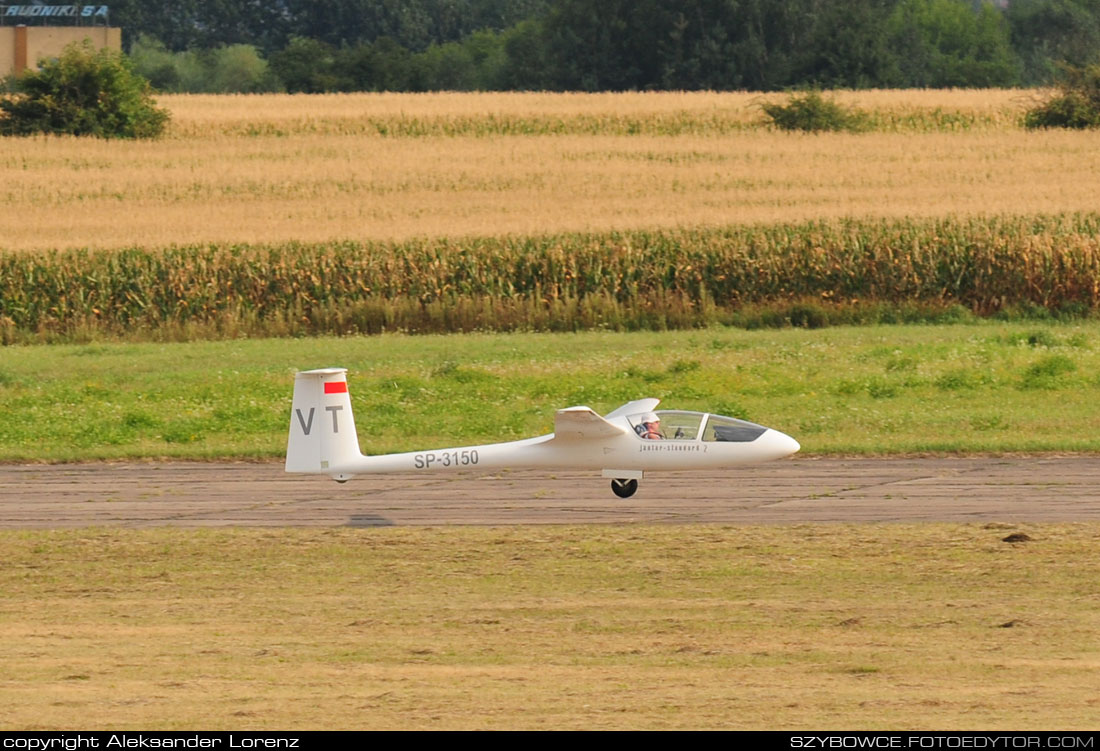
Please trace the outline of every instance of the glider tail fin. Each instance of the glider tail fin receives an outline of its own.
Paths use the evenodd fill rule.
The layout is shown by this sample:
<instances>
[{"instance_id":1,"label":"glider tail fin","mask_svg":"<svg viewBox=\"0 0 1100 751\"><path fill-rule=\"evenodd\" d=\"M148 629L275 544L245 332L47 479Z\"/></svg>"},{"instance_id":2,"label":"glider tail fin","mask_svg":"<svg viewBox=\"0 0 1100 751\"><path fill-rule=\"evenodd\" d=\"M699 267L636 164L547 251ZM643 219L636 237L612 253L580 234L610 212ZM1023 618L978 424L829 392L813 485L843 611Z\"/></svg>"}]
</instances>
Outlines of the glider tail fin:
<instances>
[{"instance_id":1,"label":"glider tail fin","mask_svg":"<svg viewBox=\"0 0 1100 751\"><path fill-rule=\"evenodd\" d=\"M330 474L337 479L346 479L346 469L361 457L344 367L297 372L295 380L285 470L292 473Z\"/></svg>"}]
</instances>

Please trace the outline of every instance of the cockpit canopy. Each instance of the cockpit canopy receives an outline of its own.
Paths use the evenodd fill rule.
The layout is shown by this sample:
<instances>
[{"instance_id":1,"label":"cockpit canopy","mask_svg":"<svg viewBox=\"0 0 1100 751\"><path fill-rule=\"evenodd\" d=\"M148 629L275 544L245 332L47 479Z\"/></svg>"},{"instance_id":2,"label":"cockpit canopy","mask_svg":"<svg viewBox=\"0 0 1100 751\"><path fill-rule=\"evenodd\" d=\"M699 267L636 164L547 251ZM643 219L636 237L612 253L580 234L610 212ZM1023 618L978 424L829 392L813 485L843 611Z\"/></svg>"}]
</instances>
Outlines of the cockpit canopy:
<instances>
[{"instance_id":1,"label":"cockpit canopy","mask_svg":"<svg viewBox=\"0 0 1100 751\"><path fill-rule=\"evenodd\" d=\"M765 432L768 428L750 422L729 417L707 413L671 410L660 410L655 413L660 422L658 432L665 440L736 442L752 442ZM636 432L643 435L646 431L642 421L649 412L628 416L628 420Z\"/></svg>"}]
</instances>

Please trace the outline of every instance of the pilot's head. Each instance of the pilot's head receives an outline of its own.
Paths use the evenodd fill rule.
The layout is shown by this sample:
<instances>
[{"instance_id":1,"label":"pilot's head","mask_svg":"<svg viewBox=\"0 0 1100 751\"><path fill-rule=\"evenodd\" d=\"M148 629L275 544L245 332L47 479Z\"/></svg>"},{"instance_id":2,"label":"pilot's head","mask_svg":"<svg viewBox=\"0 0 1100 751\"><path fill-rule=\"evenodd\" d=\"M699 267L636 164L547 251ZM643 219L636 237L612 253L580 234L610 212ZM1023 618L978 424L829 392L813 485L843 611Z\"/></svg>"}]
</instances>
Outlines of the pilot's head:
<instances>
[{"instance_id":1,"label":"pilot's head","mask_svg":"<svg viewBox=\"0 0 1100 751\"><path fill-rule=\"evenodd\" d=\"M649 429L655 431L659 429L660 419L656 413L650 412L643 415L641 422Z\"/></svg>"}]
</instances>

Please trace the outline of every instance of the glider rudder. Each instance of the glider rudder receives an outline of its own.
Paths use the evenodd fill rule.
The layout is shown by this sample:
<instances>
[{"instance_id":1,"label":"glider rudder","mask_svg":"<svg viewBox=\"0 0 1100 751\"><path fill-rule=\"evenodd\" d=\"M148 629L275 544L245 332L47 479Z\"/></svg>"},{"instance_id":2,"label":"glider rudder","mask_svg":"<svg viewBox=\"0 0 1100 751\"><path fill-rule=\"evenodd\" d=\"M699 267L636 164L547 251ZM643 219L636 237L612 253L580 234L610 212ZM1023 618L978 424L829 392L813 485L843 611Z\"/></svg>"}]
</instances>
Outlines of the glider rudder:
<instances>
[{"instance_id":1,"label":"glider rudder","mask_svg":"<svg viewBox=\"0 0 1100 751\"><path fill-rule=\"evenodd\" d=\"M285 471L293 473L331 474L335 479L348 479L342 476L352 464L362 458L354 422L345 368L328 368L298 372L295 377Z\"/></svg>"}]
</instances>

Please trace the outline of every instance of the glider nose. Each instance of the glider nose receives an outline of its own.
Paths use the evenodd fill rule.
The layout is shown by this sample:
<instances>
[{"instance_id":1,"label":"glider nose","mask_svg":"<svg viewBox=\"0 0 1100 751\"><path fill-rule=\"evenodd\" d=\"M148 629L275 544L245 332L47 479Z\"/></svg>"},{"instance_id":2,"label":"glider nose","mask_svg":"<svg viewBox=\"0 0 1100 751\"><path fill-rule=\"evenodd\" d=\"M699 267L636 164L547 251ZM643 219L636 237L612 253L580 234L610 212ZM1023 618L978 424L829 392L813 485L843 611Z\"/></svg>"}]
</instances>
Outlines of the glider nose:
<instances>
[{"instance_id":1,"label":"glider nose","mask_svg":"<svg viewBox=\"0 0 1100 751\"><path fill-rule=\"evenodd\" d=\"M800 444L793 438L783 433L770 428L762 438L766 440L768 449L774 458L780 458L788 456L797 452L800 450Z\"/></svg>"}]
</instances>

